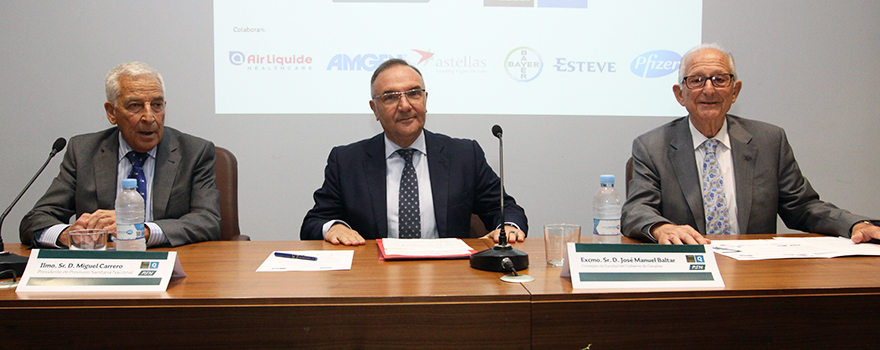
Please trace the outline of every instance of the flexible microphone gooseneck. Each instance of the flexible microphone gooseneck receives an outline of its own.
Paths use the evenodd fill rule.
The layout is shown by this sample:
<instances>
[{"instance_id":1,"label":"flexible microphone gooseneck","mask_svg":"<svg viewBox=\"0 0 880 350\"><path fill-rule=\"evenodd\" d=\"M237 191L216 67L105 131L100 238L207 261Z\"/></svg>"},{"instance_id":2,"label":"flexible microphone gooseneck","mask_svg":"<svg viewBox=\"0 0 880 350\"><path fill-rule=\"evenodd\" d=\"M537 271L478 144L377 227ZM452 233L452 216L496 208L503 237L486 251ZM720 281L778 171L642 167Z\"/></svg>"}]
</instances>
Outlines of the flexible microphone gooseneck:
<instances>
[{"instance_id":1,"label":"flexible microphone gooseneck","mask_svg":"<svg viewBox=\"0 0 880 350\"><path fill-rule=\"evenodd\" d=\"M504 219L505 218L504 213L505 206L504 205L504 178L503 155L503 147L502 128L498 125L494 125L492 129L493 135L499 139L499 167L501 192L500 201L500 215L502 218L502 224L500 228L499 240L499 244L503 246L509 245L509 244L505 230Z\"/></svg>"},{"instance_id":2,"label":"flexible microphone gooseneck","mask_svg":"<svg viewBox=\"0 0 880 350\"><path fill-rule=\"evenodd\" d=\"M42 172L54 156L66 147L66 139L59 137L54 143L48 157L42 166L13 201L0 216L0 233L2 233L2 226L3 222L11 210ZM0 271L14 270L17 276L21 276L27 264L28 258L9 253L3 247L2 234L0 234L0 262Z\"/></svg>"},{"instance_id":3,"label":"flexible microphone gooseneck","mask_svg":"<svg viewBox=\"0 0 880 350\"><path fill-rule=\"evenodd\" d=\"M500 173L500 201L501 225L499 238L499 242L491 248L474 254L470 256L470 266L473 268L487 271L504 272L510 271L515 273L512 275L505 275L501 280L509 282L526 282L535 280L529 276L523 275L516 275L515 271L527 269L529 264L528 258L528 254L513 248L509 243L505 232L504 201L504 192L503 151L502 130L499 125L495 125L492 129L493 135L499 139ZM512 279L508 276L516 276Z\"/></svg>"}]
</instances>

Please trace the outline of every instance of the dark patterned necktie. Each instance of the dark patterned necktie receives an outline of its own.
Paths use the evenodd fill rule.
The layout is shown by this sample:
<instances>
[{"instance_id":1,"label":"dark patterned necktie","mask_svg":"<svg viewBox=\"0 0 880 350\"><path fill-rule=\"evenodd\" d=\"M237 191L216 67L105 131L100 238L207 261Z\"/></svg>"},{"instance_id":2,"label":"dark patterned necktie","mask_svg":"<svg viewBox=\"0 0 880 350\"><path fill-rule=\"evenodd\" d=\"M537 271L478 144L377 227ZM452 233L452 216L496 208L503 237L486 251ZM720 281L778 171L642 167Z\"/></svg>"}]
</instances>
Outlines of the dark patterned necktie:
<instances>
[{"instance_id":1,"label":"dark patterned necktie","mask_svg":"<svg viewBox=\"0 0 880 350\"><path fill-rule=\"evenodd\" d=\"M706 234L710 235L717 234L730 234L730 226L726 201L723 189L723 182L716 156L716 152L718 145L718 139L709 139L702 144L706 152L703 164L703 171L702 188L706 219Z\"/></svg>"},{"instance_id":2,"label":"dark patterned necktie","mask_svg":"<svg viewBox=\"0 0 880 350\"><path fill-rule=\"evenodd\" d=\"M133 167L128 177L130 179L137 179L137 191L144 199L146 202L146 182L145 173L143 167L144 164L149 155L146 153L131 151L126 154L126 158L130 161Z\"/></svg>"},{"instance_id":3,"label":"dark patterned necktie","mask_svg":"<svg viewBox=\"0 0 880 350\"><path fill-rule=\"evenodd\" d=\"M415 149L407 148L397 150L405 162L400 182L399 199L399 238L421 238L421 233L419 198L418 181L412 160Z\"/></svg>"}]
</instances>

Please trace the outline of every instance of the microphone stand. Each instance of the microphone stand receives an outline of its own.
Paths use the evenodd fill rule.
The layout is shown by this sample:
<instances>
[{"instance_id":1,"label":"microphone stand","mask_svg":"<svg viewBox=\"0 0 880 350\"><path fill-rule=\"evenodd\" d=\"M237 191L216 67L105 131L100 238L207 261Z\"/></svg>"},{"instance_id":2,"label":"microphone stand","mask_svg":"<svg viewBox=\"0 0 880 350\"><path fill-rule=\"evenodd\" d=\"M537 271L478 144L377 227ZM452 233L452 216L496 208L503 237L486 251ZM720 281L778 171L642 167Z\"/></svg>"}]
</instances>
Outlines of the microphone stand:
<instances>
[{"instance_id":1,"label":"microphone stand","mask_svg":"<svg viewBox=\"0 0 880 350\"><path fill-rule=\"evenodd\" d=\"M535 279L527 275L520 275L515 271L527 269L529 264L528 258L528 254L514 248L509 244L505 230L504 201L504 184L502 131L500 126L495 125L492 130L494 135L499 138L500 172L500 201L501 225L498 243L491 248L474 254L470 256L470 267L484 271L503 272L512 271L512 274L504 275L501 279L506 282L529 282Z\"/></svg>"},{"instance_id":2,"label":"microphone stand","mask_svg":"<svg viewBox=\"0 0 880 350\"><path fill-rule=\"evenodd\" d=\"M48 157L42 166L4 212L0 216L0 280L9 271L13 273L11 282L6 282L0 283L0 289L16 287L18 283L16 279L21 277L24 271L28 261L28 257L19 256L6 251L2 238L2 226L3 222L14 206L42 172L54 156L66 146L66 139L60 138L54 142L53 148Z\"/></svg>"}]
</instances>

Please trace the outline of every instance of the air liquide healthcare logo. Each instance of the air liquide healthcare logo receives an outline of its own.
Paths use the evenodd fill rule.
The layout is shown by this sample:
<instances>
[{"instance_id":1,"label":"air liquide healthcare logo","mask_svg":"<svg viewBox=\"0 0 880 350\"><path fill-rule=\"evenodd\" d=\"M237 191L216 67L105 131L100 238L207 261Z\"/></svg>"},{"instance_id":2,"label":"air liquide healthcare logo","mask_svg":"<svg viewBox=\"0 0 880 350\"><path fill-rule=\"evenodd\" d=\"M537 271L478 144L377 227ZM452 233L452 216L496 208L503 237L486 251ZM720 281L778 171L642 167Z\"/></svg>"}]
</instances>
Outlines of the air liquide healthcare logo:
<instances>
[{"instance_id":1,"label":"air liquide healthcare logo","mask_svg":"<svg viewBox=\"0 0 880 350\"><path fill-rule=\"evenodd\" d=\"M644 53L636 57L631 64L631 71L636 75L645 78L653 78L662 77L678 70L680 64L681 56L676 52L665 50L657 50Z\"/></svg>"},{"instance_id":2,"label":"air liquide healthcare logo","mask_svg":"<svg viewBox=\"0 0 880 350\"><path fill-rule=\"evenodd\" d=\"M328 64L327 69L329 71L333 70L344 71L373 71L386 60L393 58L405 59L405 54L399 54L395 55L389 54L375 54L369 53L367 54L359 54L354 56L350 56L346 54L338 54L333 57Z\"/></svg>"},{"instance_id":3,"label":"air liquide healthcare logo","mask_svg":"<svg viewBox=\"0 0 880 350\"><path fill-rule=\"evenodd\" d=\"M507 56L505 60L505 69L508 75L513 79L520 82L528 82L537 78L540 74L543 67L543 63L540 55L533 49L526 47L520 47L511 51Z\"/></svg>"},{"instance_id":4,"label":"air liquide healthcare logo","mask_svg":"<svg viewBox=\"0 0 880 350\"><path fill-rule=\"evenodd\" d=\"M245 65L249 71L284 71L311 70L312 58L304 55L294 55L280 56L272 54L266 55L247 55L238 51L229 51L229 59L230 63L236 66L240 66Z\"/></svg>"}]
</instances>

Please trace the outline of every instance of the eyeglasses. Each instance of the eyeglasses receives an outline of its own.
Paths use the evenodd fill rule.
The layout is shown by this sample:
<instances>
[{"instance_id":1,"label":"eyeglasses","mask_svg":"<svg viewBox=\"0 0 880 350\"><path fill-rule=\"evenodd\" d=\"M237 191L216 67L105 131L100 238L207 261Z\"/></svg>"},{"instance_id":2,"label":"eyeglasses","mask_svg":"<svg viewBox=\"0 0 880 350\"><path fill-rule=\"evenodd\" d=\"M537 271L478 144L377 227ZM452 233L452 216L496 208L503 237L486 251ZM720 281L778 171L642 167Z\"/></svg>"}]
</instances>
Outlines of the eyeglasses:
<instances>
[{"instance_id":1,"label":"eyeglasses","mask_svg":"<svg viewBox=\"0 0 880 350\"><path fill-rule=\"evenodd\" d=\"M385 105L395 105L400 102L401 96L406 96L409 102L418 102L422 101L426 94L426 90L421 88L416 88L407 91L401 92L387 92L376 96L372 96L372 99L376 99L381 103Z\"/></svg>"},{"instance_id":2,"label":"eyeglasses","mask_svg":"<svg viewBox=\"0 0 880 350\"><path fill-rule=\"evenodd\" d=\"M709 77L702 76L696 75L688 76L683 78L681 83L686 85L690 89L696 89L703 88L707 80L711 80L713 87L720 88L728 87L733 80L734 74L720 74Z\"/></svg>"}]
</instances>

